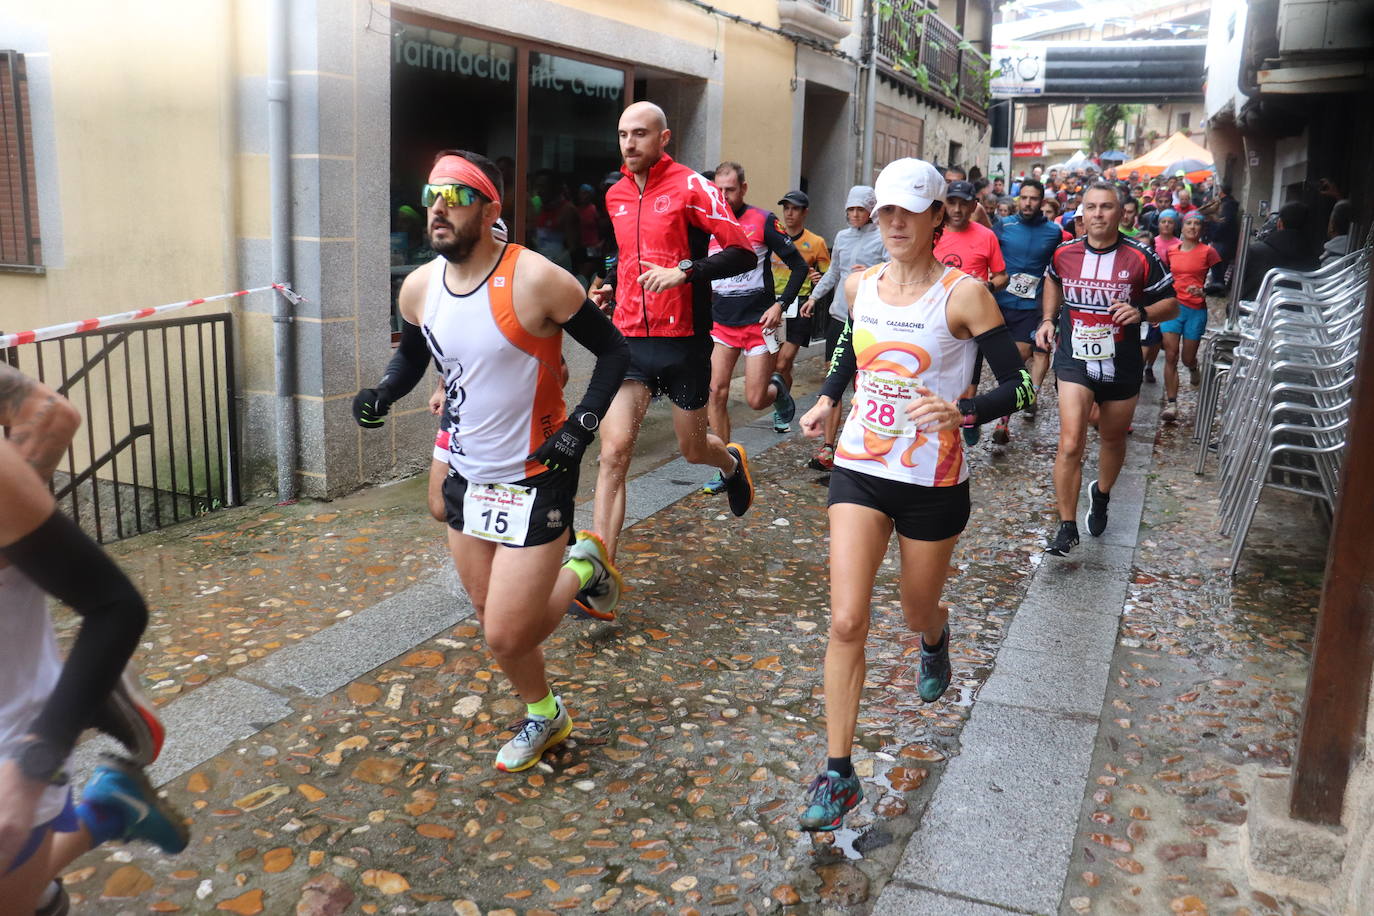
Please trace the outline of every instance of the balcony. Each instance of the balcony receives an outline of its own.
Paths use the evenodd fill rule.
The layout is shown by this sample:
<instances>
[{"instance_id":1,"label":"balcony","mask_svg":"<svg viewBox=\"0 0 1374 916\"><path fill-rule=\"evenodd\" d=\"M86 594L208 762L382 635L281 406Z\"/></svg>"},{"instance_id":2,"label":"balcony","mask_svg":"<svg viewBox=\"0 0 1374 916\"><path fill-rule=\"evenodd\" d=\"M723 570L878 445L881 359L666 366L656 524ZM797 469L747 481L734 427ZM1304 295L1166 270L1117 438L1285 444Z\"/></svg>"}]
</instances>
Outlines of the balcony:
<instances>
[{"instance_id":1,"label":"balcony","mask_svg":"<svg viewBox=\"0 0 1374 916\"><path fill-rule=\"evenodd\" d=\"M782 29L831 45L835 44L850 34L853 28L851 13L853 0L778 0L780 24Z\"/></svg>"},{"instance_id":2,"label":"balcony","mask_svg":"<svg viewBox=\"0 0 1374 916\"><path fill-rule=\"evenodd\" d=\"M988 99L987 80L989 69L988 59L963 41L956 29L929 10L895 11L880 22L877 48L880 70L892 79L917 91L937 104L985 124Z\"/></svg>"}]
</instances>

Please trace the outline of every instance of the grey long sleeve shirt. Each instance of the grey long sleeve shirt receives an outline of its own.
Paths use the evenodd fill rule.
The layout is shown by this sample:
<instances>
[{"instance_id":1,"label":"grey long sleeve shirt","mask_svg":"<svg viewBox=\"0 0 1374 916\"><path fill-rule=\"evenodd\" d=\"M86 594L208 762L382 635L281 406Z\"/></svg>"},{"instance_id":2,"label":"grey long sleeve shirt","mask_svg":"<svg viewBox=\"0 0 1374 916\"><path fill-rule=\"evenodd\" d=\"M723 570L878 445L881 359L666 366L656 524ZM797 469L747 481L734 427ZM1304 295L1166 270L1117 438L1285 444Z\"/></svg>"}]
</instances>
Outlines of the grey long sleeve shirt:
<instances>
[{"instance_id":1,"label":"grey long sleeve shirt","mask_svg":"<svg viewBox=\"0 0 1374 916\"><path fill-rule=\"evenodd\" d=\"M819 299L833 289L835 293L830 306L830 315L843 322L848 318L849 304L846 298L844 280L852 271L853 264L870 266L889 259L876 223L870 222L858 229L848 226L837 233L831 248L831 266L811 293L811 298Z\"/></svg>"}]
</instances>

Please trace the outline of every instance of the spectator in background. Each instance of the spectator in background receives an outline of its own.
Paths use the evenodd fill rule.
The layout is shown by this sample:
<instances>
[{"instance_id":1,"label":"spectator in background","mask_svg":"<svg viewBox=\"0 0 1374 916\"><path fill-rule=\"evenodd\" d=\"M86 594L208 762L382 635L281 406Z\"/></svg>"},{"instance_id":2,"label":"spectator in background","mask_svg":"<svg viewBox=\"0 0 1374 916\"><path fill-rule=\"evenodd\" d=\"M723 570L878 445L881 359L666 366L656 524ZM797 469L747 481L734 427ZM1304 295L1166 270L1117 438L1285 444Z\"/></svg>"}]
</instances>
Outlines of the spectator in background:
<instances>
[{"instance_id":1,"label":"spectator in background","mask_svg":"<svg viewBox=\"0 0 1374 916\"><path fill-rule=\"evenodd\" d=\"M1315 270L1319 265L1319 259L1307 236L1310 214L1309 208L1301 202L1295 201L1284 204L1279 211L1276 230L1264 239L1255 241L1248 248L1240 297L1251 301L1257 295L1265 274L1271 269L1278 268L1306 271Z\"/></svg>"},{"instance_id":2,"label":"spectator in background","mask_svg":"<svg viewBox=\"0 0 1374 916\"><path fill-rule=\"evenodd\" d=\"M996 218L994 221L994 229L996 223L1012 215L1016 204L1015 200L1011 197L1004 196L998 199L996 206Z\"/></svg>"},{"instance_id":3,"label":"spectator in background","mask_svg":"<svg viewBox=\"0 0 1374 916\"><path fill-rule=\"evenodd\" d=\"M1209 295L1219 295L1225 293L1227 285L1227 274L1237 251L1240 223L1239 205L1231 193L1232 189L1229 184L1221 184L1219 188L1219 195L1200 209L1211 221L1210 243L1220 259L1211 269L1206 290Z\"/></svg>"},{"instance_id":4,"label":"spectator in background","mask_svg":"<svg viewBox=\"0 0 1374 916\"><path fill-rule=\"evenodd\" d=\"M1328 221L1327 240L1324 244L1320 260L1323 265L1340 258L1351 251L1351 209L1346 201L1345 206L1337 205L1332 211Z\"/></svg>"}]
</instances>

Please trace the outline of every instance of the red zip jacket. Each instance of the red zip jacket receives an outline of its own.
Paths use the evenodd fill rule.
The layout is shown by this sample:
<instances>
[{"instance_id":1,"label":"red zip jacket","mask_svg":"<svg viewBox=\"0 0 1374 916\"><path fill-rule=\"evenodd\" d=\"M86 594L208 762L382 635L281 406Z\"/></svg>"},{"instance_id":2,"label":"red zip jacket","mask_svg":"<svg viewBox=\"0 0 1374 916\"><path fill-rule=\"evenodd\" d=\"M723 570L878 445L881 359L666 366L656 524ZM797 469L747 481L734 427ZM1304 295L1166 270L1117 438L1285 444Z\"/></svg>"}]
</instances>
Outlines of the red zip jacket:
<instances>
[{"instance_id":1,"label":"red zip jacket","mask_svg":"<svg viewBox=\"0 0 1374 916\"><path fill-rule=\"evenodd\" d=\"M757 261L750 243L719 190L703 176L665 154L651 167L642 193L631 173L622 165L623 178L606 192L606 206L619 248L614 323L624 336L677 338L710 333L710 281L752 269ZM684 259L698 260L690 282L661 293L646 292L637 279L646 269L639 263L645 260L661 267L675 267ZM704 260L706 236L715 236L723 251Z\"/></svg>"}]
</instances>

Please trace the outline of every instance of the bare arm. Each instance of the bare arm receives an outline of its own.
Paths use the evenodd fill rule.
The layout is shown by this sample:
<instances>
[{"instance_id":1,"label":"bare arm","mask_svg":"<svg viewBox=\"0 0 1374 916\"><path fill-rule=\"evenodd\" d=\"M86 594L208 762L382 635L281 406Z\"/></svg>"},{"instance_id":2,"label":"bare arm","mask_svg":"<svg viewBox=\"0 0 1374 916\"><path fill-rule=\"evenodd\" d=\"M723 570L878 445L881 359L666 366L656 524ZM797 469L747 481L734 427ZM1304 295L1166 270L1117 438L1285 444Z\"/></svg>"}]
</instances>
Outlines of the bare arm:
<instances>
[{"instance_id":1,"label":"bare arm","mask_svg":"<svg viewBox=\"0 0 1374 916\"><path fill-rule=\"evenodd\" d=\"M80 415L68 401L47 387L28 378L8 365L0 364L0 425L10 428L9 442L44 481L49 480L63 453L68 448L81 421Z\"/></svg>"}]
</instances>

